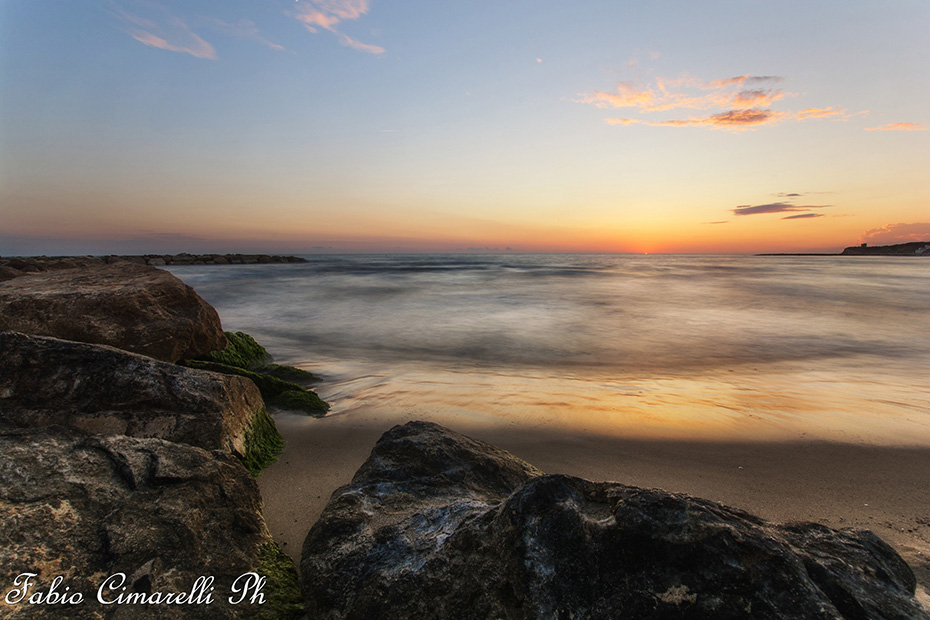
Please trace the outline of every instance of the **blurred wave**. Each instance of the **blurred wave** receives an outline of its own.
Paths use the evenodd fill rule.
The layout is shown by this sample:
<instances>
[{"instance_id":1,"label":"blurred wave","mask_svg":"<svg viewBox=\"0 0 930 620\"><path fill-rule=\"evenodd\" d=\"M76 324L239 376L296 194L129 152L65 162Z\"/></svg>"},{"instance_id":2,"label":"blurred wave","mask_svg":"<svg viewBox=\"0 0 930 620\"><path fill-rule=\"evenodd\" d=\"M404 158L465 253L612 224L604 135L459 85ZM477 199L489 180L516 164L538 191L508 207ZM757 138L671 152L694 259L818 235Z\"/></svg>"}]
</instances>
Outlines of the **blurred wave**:
<instances>
[{"instance_id":1,"label":"blurred wave","mask_svg":"<svg viewBox=\"0 0 930 620\"><path fill-rule=\"evenodd\" d=\"M930 270L920 261L896 258L699 256L555 255L309 256L306 264L176 267L171 269L219 309L227 328L242 329L273 339L291 355L365 359L384 363L412 361L493 367L561 367L602 372L644 370L696 372L734 364L841 358L862 355L897 359L926 356L930 344Z\"/></svg>"}]
</instances>

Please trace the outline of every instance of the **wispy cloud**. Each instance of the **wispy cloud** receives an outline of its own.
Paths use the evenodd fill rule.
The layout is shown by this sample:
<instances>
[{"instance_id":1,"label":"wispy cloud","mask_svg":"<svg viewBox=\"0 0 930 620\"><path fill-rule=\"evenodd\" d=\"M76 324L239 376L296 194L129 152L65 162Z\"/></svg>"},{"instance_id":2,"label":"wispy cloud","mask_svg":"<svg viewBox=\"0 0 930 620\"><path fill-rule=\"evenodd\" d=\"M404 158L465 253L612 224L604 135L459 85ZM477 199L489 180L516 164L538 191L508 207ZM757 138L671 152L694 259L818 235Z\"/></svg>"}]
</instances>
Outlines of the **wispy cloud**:
<instances>
[{"instance_id":1,"label":"wispy cloud","mask_svg":"<svg viewBox=\"0 0 930 620\"><path fill-rule=\"evenodd\" d=\"M642 114L689 110L718 110L712 114L690 115L685 118L660 119L627 117L609 118L605 122L614 125L640 125L673 127L702 126L735 130L747 129L783 121L827 118L844 119L850 116L845 109L839 107L809 108L798 111L779 111L770 109L773 104L795 95L782 90L779 85L784 81L784 77L743 75L729 78L707 81L688 76L671 79L655 78L652 83L645 85L635 81L621 81L613 92L593 90L576 98L574 102L589 104L602 109L633 109Z\"/></svg>"},{"instance_id":2,"label":"wispy cloud","mask_svg":"<svg viewBox=\"0 0 930 620\"><path fill-rule=\"evenodd\" d=\"M809 108L796 112L794 117L799 120L827 118L834 118L839 117L846 118L850 116L844 108L830 106L832 107L820 108Z\"/></svg>"},{"instance_id":3,"label":"wispy cloud","mask_svg":"<svg viewBox=\"0 0 930 620\"><path fill-rule=\"evenodd\" d=\"M930 125L910 122L890 122L885 125L877 127L866 128L866 131L922 131L930 129Z\"/></svg>"},{"instance_id":4,"label":"wispy cloud","mask_svg":"<svg viewBox=\"0 0 930 620\"><path fill-rule=\"evenodd\" d=\"M335 34L343 45L362 51L374 54L380 54L385 51L383 47L364 43L347 35L336 27L343 21L357 19L369 11L368 0L304 0L298 4L294 15L311 33L316 33L323 29Z\"/></svg>"},{"instance_id":5,"label":"wispy cloud","mask_svg":"<svg viewBox=\"0 0 930 620\"><path fill-rule=\"evenodd\" d=\"M649 121L637 119L621 118L606 119L608 124L642 124L652 126L671 126L675 127L690 126L711 126L721 128L742 129L772 123L784 118L784 113L763 109L730 110L706 117L693 117L686 119L675 119L663 121Z\"/></svg>"},{"instance_id":6,"label":"wispy cloud","mask_svg":"<svg viewBox=\"0 0 930 620\"><path fill-rule=\"evenodd\" d=\"M768 204L754 205L741 205L732 210L733 215L750 215L793 212L808 212L812 209L818 209L830 207L832 205L795 205L784 202L777 202ZM817 214L809 214L804 217L810 217Z\"/></svg>"},{"instance_id":7,"label":"wispy cloud","mask_svg":"<svg viewBox=\"0 0 930 620\"><path fill-rule=\"evenodd\" d=\"M644 86L632 81L619 82L614 92L596 91L580 96L575 102L592 104L600 108L634 108L649 112L677 109L709 109L717 107L744 108L764 107L786 96L779 90L759 88L761 84L780 82L782 78L771 76L741 76L733 78L704 82L692 77L683 77L670 80L657 77L653 84ZM742 89L747 82L758 87L747 89Z\"/></svg>"},{"instance_id":8,"label":"wispy cloud","mask_svg":"<svg viewBox=\"0 0 930 620\"><path fill-rule=\"evenodd\" d=\"M236 37L241 39L252 40L277 51L284 51L284 47L265 38L254 23L249 20L243 19L235 23L226 22L219 19L211 19L209 21L213 28L222 33Z\"/></svg>"},{"instance_id":9,"label":"wispy cloud","mask_svg":"<svg viewBox=\"0 0 930 620\"><path fill-rule=\"evenodd\" d=\"M169 13L164 7L152 2L133 2L133 9L147 14L143 16L126 10L114 2L108 3L113 12L122 23L127 34L144 45L175 52L189 54L198 58L216 60L217 56L214 47L191 30L187 23L180 18Z\"/></svg>"},{"instance_id":10,"label":"wispy cloud","mask_svg":"<svg viewBox=\"0 0 930 620\"><path fill-rule=\"evenodd\" d=\"M798 214L784 217L780 219L787 220L816 218L820 217L824 217L824 214L820 213L801 213L803 214Z\"/></svg>"},{"instance_id":11,"label":"wispy cloud","mask_svg":"<svg viewBox=\"0 0 930 620\"><path fill-rule=\"evenodd\" d=\"M880 245L904 243L918 241L930 241L930 223L925 222L923 223L906 223L888 224L884 226L867 230L860 238L860 243L868 243Z\"/></svg>"}]
</instances>

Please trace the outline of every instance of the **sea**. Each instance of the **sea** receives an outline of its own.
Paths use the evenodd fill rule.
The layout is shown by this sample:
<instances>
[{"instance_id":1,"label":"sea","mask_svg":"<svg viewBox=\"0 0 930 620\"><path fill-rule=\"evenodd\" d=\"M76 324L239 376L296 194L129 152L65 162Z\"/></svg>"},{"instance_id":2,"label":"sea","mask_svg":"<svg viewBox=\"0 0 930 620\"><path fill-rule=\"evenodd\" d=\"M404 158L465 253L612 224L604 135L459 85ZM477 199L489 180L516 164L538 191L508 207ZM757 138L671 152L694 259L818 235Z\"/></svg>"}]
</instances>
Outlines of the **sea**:
<instances>
[{"instance_id":1,"label":"sea","mask_svg":"<svg viewBox=\"0 0 930 620\"><path fill-rule=\"evenodd\" d=\"M306 263L169 267L218 310L225 330L248 332L279 361L313 371L322 379L314 389L333 406L328 417L431 420L456 427L494 427L670 440L835 441L861 444L930 446L930 260L911 257L678 255L308 255Z\"/></svg>"}]
</instances>

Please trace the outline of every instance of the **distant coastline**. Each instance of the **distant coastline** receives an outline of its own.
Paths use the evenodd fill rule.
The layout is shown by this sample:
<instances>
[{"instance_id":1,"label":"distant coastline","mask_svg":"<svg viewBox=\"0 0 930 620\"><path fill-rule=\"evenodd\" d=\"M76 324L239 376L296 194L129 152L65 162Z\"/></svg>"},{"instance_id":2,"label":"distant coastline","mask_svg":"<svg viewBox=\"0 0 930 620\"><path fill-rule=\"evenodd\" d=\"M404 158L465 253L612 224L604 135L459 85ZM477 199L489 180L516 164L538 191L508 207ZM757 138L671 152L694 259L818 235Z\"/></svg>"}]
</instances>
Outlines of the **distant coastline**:
<instances>
[{"instance_id":1,"label":"distant coastline","mask_svg":"<svg viewBox=\"0 0 930 620\"><path fill-rule=\"evenodd\" d=\"M922 241L899 244L880 246L869 246L865 244L858 246L849 246L839 253L761 253L756 256L921 256L930 257L930 241Z\"/></svg>"}]
</instances>

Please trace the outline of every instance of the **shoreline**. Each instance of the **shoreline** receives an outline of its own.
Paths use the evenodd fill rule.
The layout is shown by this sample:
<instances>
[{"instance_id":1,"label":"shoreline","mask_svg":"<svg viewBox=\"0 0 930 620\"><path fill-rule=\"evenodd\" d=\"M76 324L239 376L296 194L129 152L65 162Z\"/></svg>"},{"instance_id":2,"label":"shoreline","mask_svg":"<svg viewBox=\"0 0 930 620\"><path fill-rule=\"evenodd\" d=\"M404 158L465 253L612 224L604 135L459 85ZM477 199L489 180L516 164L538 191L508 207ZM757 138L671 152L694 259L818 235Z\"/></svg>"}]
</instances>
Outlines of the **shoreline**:
<instances>
[{"instance_id":1,"label":"shoreline","mask_svg":"<svg viewBox=\"0 0 930 620\"><path fill-rule=\"evenodd\" d=\"M925 513L930 501L930 448L869 446L817 441L756 443L711 441L705 442L628 439L512 428L468 428L454 424L453 429L506 450L549 473L561 473L596 481L614 481L633 486L663 489L721 502L775 522L812 521L836 528L869 528L896 549L914 570L919 585L918 596L926 607L930 601L930 520ZM283 455L257 479L265 502L265 519L275 539L290 556L299 560L303 539L336 488L349 483L382 433L398 423L398 419L372 411L309 421L294 415L275 415L276 424L287 444Z\"/></svg>"}]
</instances>

